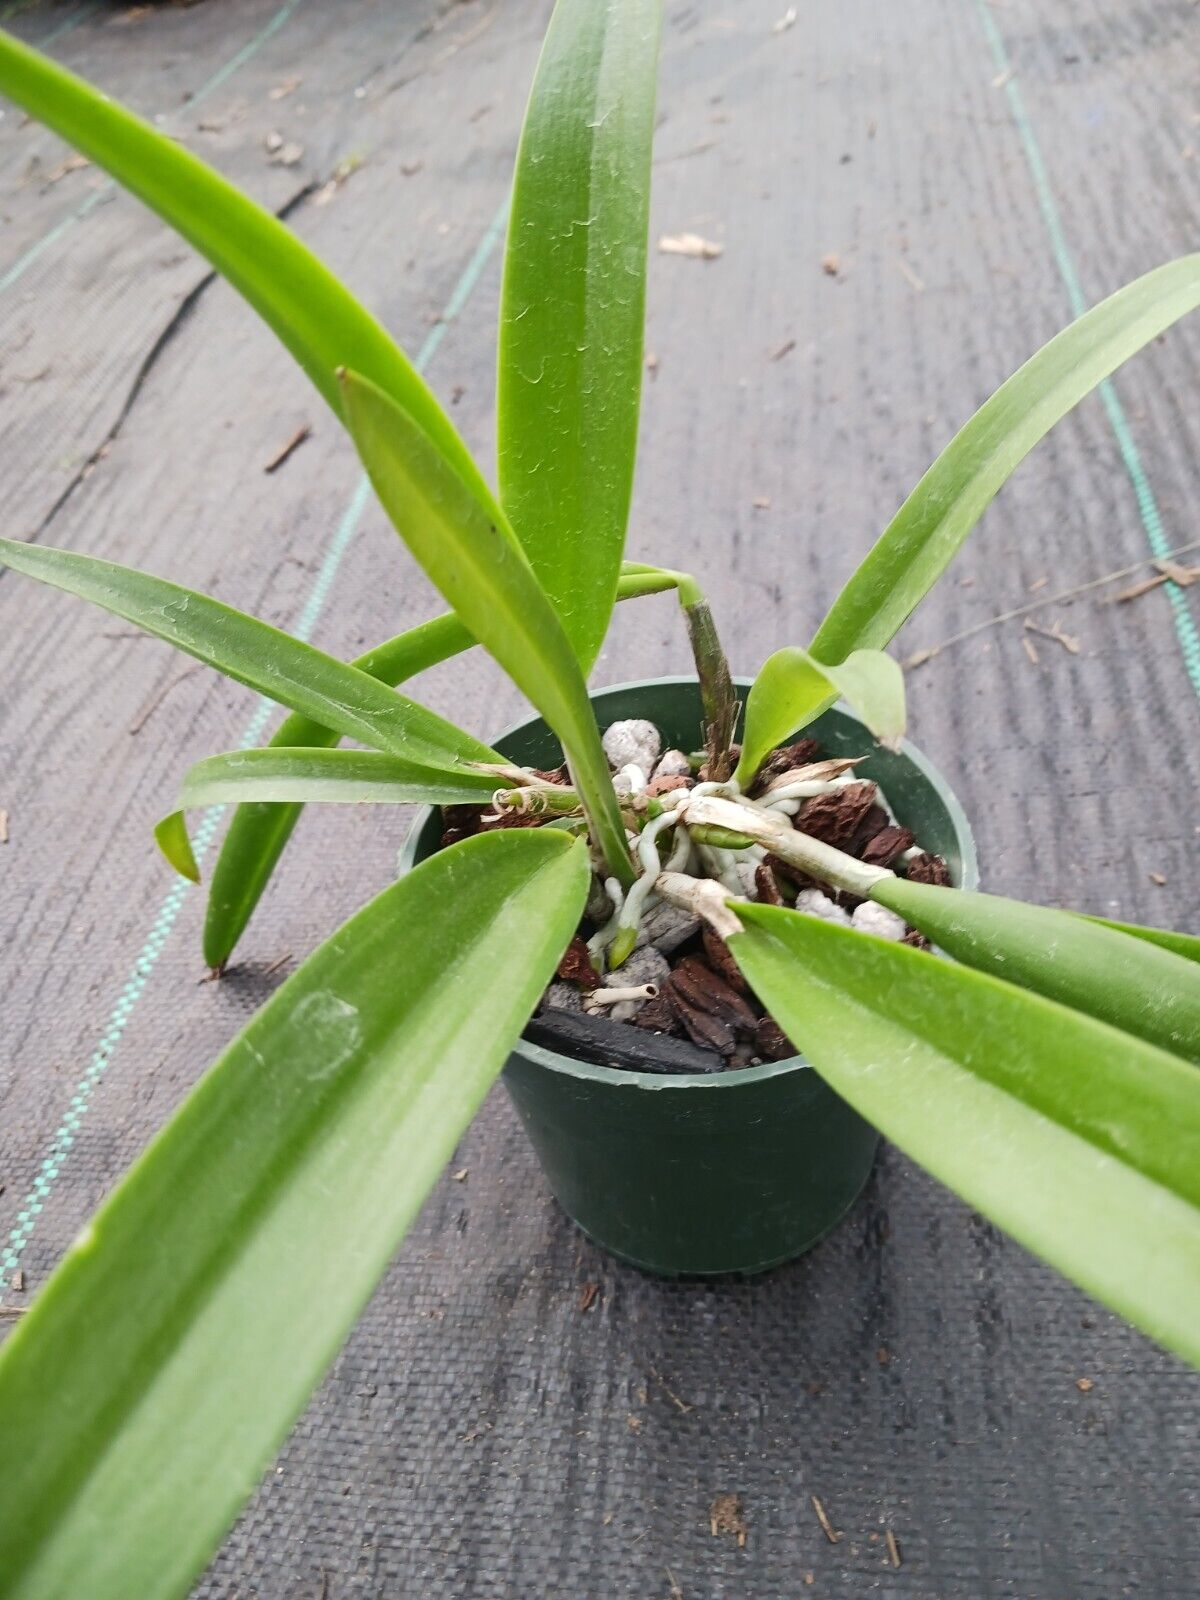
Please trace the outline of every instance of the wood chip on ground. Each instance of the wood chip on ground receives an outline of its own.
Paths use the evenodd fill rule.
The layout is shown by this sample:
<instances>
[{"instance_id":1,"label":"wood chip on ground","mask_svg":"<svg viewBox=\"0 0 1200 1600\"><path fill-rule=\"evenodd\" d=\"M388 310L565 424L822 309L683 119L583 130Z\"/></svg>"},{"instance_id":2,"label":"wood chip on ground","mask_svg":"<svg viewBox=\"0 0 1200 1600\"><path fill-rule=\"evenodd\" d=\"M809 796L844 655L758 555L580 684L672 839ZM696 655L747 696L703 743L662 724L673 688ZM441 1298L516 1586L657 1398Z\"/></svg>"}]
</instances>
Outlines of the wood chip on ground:
<instances>
[{"instance_id":1,"label":"wood chip on ground","mask_svg":"<svg viewBox=\"0 0 1200 1600\"><path fill-rule=\"evenodd\" d=\"M746 1547L747 1529L744 1517L741 1496L736 1493L723 1493L716 1496L711 1503L709 1510L710 1533L714 1536L727 1534L735 1536L740 1549Z\"/></svg>"}]
</instances>

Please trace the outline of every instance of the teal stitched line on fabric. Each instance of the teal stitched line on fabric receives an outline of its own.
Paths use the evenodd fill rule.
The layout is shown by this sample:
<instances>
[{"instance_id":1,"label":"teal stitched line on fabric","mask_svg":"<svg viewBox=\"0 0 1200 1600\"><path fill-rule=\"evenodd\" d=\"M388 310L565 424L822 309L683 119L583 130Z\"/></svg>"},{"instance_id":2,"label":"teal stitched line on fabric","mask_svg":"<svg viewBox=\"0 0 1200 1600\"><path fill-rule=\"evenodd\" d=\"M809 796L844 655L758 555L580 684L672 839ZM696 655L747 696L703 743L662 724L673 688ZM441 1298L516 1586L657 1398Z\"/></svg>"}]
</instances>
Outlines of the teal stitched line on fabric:
<instances>
[{"instance_id":1,"label":"teal stitched line on fabric","mask_svg":"<svg viewBox=\"0 0 1200 1600\"><path fill-rule=\"evenodd\" d=\"M37 41L37 47L44 50L64 36L97 11L103 3L103 0L87 0L89 1L67 17L61 20L50 32ZM8 20L7 16L2 20Z\"/></svg>"},{"instance_id":2,"label":"teal stitched line on fabric","mask_svg":"<svg viewBox=\"0 0 1200 1600\"><path fill-rule=\"evenodd\" d=\"M112 197L119 187L115 181L110 181L90 194L75 211L63 219L40 240L29 248L0 278L0 293L5 292L19 281L26 271L61 239L71 229ZM287 0L260 32L244 46L193 94L188 103L189 110L202 103L255 55L260 48L285 24L303 0ZM56 34L41 42L44 46L60 35Z\"/></svg>"},{"instance_id":3,"label":"teal stitched line on fabric","mask_svg":"<svg viewBox=\"0 0 1200 1600\"><path fill-rule=\"evenodd\" d=\"M1063 281L1072 315L1078 317L1089 308L1068 245L1041 151L998 26L985 0L974 0L999 75L1005 79L1004 85L1011 113L1020 138L1060 276ZM1165 557L1172 546L1162 525L1160 512L1122 404L1111 379L1104 380L1097 388L1131 484L1149 546L1156 557ZM1189 681L1200 699L1200 633L1183 589L1169 580L1163 587L1172 611L1174 624Z\"/></svg>"},{"instance_id":4,"label":"teal stitched line on fabric","mask_svg":"<svg viewBox=\"0 0 1200 1600\"><path fill-rule=\"evenodd\" d=\"M127 981L122 989L20 1210L0 1261L0 1289L12 1279L76 1140L93 1093L124 1034L192 886L179 878L164 898ZM319 618L339 568L369 502L369 483L364 473L354 489L293 630L295 637L308 640ZM440 317L427 336L414 363L418 371L425 371L446 336L447 329L467 304L505 227L509 204L507 195L456 283ZM204 810L191 842L198 863L211 847L227 806L218 804ZM260 743L276 704L262 697L238 744L246 750Z\"/></svg>"}]
</instances>

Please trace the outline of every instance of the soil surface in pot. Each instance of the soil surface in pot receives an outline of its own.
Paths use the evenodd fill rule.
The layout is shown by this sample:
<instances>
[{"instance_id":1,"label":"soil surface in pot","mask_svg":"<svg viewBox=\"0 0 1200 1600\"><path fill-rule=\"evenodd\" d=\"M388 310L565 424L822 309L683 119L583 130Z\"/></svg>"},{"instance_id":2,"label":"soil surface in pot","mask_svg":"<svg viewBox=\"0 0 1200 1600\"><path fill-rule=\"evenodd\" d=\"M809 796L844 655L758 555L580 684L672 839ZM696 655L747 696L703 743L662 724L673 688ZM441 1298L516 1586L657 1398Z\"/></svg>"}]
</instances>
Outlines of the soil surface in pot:
<instances>
[{"instance_id":1,"label":"soil surface in pot","mask_svg":"<svg viewBox=\"0 0 1200 1600\"><path fill-rule=\"evenodd\" d=\"M602 932L614 909L599 879L594 881L587 912L524 1034L529 1041L584 1061L629 1070L657 1073L712 1073L786 1059L797 1051L746 983L724 941L711 928L683 910L661 901L646 908L634 951L616 971L603 972ZM897 823L878 784L855 778L852 761L829 762L815 739L802 739L771 752L746 793L755 799L795 783L821 791L787 802L793 826L867 863L892 868L919 882L949 885L951 876L943 857L924 851L911 831ZM831 888L759 848L751 852L705 854L686 869L699 875L721 867L742 897L783 906L926 949L929 942L887 909ZM661 796L706 780L704 754L662 749L660 732L646 721L622 721L605 730L604 745L630 828L640 826ZM443 807L443 846L491 829L547 825L546 811L484 805ZM566 768L534 773L542 785L567 786ZM643 990L640 995L610 1001L613 990ZM821 773L821 763L844 770Z\"/></svg>"}]
</instances>

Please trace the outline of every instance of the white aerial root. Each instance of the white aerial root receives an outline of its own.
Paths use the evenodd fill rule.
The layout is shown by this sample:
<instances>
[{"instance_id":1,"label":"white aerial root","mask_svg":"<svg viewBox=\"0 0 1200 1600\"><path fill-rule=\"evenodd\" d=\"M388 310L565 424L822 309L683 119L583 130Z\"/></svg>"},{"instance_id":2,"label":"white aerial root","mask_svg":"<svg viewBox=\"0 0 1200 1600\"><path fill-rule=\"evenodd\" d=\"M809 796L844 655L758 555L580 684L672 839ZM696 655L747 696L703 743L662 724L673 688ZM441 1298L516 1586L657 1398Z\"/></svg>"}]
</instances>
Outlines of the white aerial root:
<instances>
[{"instance_id":1,"label":"white aerial root","mask_svg":"<svg viewBox=\"0 0 1200 1600\"><path fill-rule=\"evenodd\" d=\"M765 796L771 796L794 783L810 781L829 782L842 776L864 760L865 757L828 759L789 769L773 777L766 786Z\"/></svg>"},{"instance_id":2,"label":"white aerial root","mask_svg":"<svg viewBox=\"0 0 1200 1600\"><path fill-rule=\"evenodd\" d=\"M656 999L659 994L659 987L653 983L622 987L606 987L595 989L583 997L583 1010L589 1012L622 1003Z\"/></svg>"},{"instance_id":3,"label":"white aerial root","mask_svg":"<svg viewBox=\"0 0 1200 1600\"><path fill-rule=\"evenodd\" d=\"M604 967L603 956L616 934L624 901L624 894L619 880L614 877L604 879L604 887L613 907L613 912L608 920L587 942L588 951L594 965Z\"/></svg>"},{"instance_id":4,"label":"white aerial root","mask_svg":"<svg viewBox=\"0 0 1200 1600\"><path fill-rule=\"evenodd\" d=\"M630 954L635 944L643 912L650 898L661 869L661 861L657 842L659 834L668 827L676 825L677 818L674 810L664 810L663 814L649 822L638 837L636 847L643 871L628 892L618 916L613 941L621 941L613 952L618 964Z\"/></svg>"},{"instance_id":5,"label":"white aerial root","mask_svg":"<svg viewBox=\"0 0 1200 1600\"><path fill-rule=\"evenodd\" d=\"M736 872L737 854L732 850L707 844L696 843L695 845L701 865L705 868L705 876L721 883L726 890L739 896L743 893L741 881Z\"/></svg>"},{"instance_id":6,"label":"white aerial root","mask_svg":"<svg viewBox=\"0 0 1200 1600\"><path fill-rule=\"evenodd\" d=\"M888 869L869 865L795 829L783 818L757 808L739 806L717 797L707 796L686 807L684 821L695 825L717 827L755 839L788 863L841 890L867 898L878 881L895 875Z\"/></svg>"},{"instance_id":7,"label":"white aerial root","mask_svg":"<svg viewBox=\"0 0 1200 1600\"><path fill-rule=\"evenodd\" d=\"M693 848L690 836L682 822L677 822L672 849L664 870L671 872L681 872L685 870L692 855Z\"/></svg>"},{"instance_id":8,"label":"white aerial root","mask_svg":"<svg viewBox=\"0 0 1200 1600\"><path fill-rule=\"evenodd\" d=\"M469 763L474 769L504 779L509 783L518 786L532 785L545 782L530 770L504 762L496 763Z\"/></svg>"},{"instance_id":9,"label":"white aerial root","mask_svg":"<svg viewBox=\"0 0 1200 1600\"><path fill-rule=\"evenodd\" d=\"M655 888L662 898L709 923L723 939L743 931L742 924L728 902L729 892L711 879L698 879L680 874L665 872L659 875Z\"/></svg>"}]
</instances>

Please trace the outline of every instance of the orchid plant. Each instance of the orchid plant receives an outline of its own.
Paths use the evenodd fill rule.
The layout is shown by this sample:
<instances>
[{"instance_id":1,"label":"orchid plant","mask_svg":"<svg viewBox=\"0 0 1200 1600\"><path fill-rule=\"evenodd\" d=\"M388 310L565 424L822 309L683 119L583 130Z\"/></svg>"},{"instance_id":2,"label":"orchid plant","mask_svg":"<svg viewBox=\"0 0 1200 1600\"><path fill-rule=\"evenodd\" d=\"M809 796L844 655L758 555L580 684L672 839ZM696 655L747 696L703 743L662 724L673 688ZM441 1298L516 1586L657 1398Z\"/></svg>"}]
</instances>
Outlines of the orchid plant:
<instances>
[{"instance_id":1,"label":"orchid plant","mask_svg":"<svg viewBox=\"0 0 1200 1600\"><path fill-rule=\"evenodd\" d=\"M192 768L158 839L179 871L196 876L183 810L224 801L237 806L211 881L204 953L220 969L243 931L306 802L476 803L544 810L545 825L485 833L449 847L373 898L287 980L208 1072L87 1226L6 1343L0 1363L0 1572L10 1600L152 1600L186 1593L322 1375L499 1070L577 928L595 877L611 883L628 931L651 897L682 897L708 914L763 1004L836 1091L965 1200L1175 1352L1200 1361L1200 939L910 881L808 839L781 809L747 793L761 758L841 696L884 741L904 730L903 674L884 650L1033 444L1107 375L1200 302L1200 255L1152 270L1065 329L996 392L929 469L845 587L810 643L771 655L750 691L736 765L728 675L704 597L690 575L624 560L641 382L649 179L660 21L658 0L558 0L532 90L516 165L499 329L498 490L494 490L401 348L294 234L182 147L11 37L0 34L0 89L157 211L238 289L290 351L349 434L399 535L451 609L346 664L210 597L93 557L3 540L7 567L85 598L290 709L268 748L209 757ZM616 600L676 590L695 650L705 712L710 781L638 809L614 785L586 688ZM537 777L396 689L428 666L478 645L494 656L560 740L570 777L550 801ZM761 844L816 877L895 910L953 960L742 897L694 871L688 838L737 851ZM631 940L616 929L606 959L618 968Z\"/></svg>"}]
</instances>

